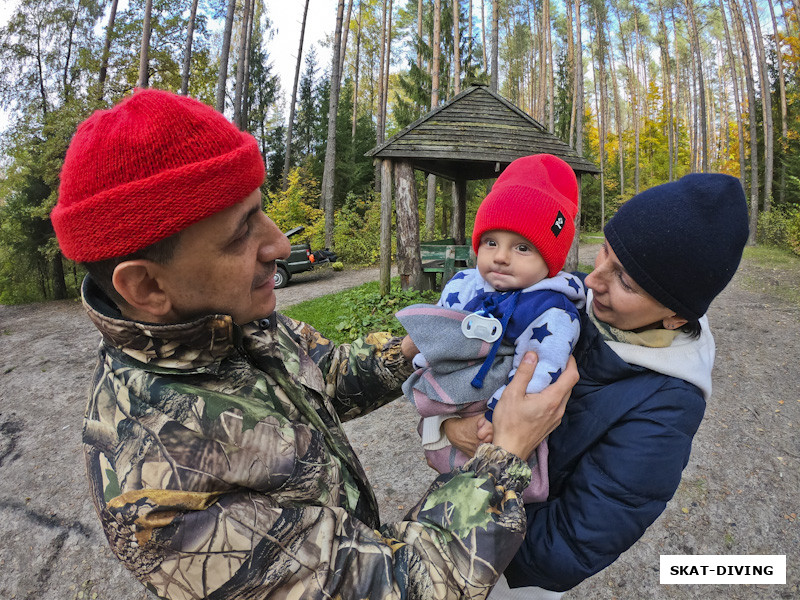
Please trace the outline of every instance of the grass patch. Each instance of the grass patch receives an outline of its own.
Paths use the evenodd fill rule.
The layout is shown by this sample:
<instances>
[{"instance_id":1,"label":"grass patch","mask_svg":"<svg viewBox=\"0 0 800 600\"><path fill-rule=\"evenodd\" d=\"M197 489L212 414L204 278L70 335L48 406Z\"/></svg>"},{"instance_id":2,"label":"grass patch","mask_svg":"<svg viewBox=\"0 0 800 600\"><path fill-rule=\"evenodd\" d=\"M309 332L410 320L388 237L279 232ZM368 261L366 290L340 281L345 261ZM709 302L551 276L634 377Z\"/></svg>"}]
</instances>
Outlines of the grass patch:
<instances>
[{"instance_id":1,"label":"grass patch","mask_svg":"<svg viewBox=\"0 0 800 600\"><path fill-rule=\"evenodd\" d=\"M740 280L743 286L750 290L766 294L800 307L800 257L789 251L774 247L765 246L745 247L742 267L740 267Z\"/></svg>"},{"instance_id":2,"label":"grass patch","mask_svg":"<svg viewBox=\"0 0 800 600\"><path fill-rule=\"evenodd\" d=\"M394 335L404 336L406 332L394 316L397 311L406 306L417 303L435 303L439 296L438 292L401 291L398 278L393 278L390 293L384 297L380 296L379 281L369 282L358 287L299 303L281 311L292 318L308 323L317 329L321 334L337 343L346 343L370 332L379 331L388 331Z\"/></svg>"},{"instance_id":3,"label":"grass patch","mask_svg":"<svg viewBox=\"0 0 800 600\"><path fill-rule=\"evenodd\" d=\"M604 236L603 231L597 230L599 231L581 231L579 238L579 244L598 244L603 242Z\"/></svg>"}]
</instances>

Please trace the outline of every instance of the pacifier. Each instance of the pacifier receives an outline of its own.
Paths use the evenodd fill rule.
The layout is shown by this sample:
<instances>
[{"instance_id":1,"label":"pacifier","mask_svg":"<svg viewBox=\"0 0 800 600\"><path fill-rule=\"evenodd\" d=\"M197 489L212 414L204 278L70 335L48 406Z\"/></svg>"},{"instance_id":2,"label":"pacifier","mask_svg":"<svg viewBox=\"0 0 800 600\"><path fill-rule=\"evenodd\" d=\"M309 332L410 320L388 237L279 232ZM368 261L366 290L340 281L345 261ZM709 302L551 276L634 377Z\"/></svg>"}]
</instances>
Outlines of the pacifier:
<instances>
[{"instance_id":1,"label":"pacifier","mask_svg":"<svg viewBox=\"0 0 800 600\"><path fill-rule=\"evenodd\" d=\"M461 330L465 337L470 338L479 339L489 343L493 343L501 337L503 333L503 327L501 322L493 316L485 316L476 312L468 315L462 320Z\"/></svg>"}]
</instances>

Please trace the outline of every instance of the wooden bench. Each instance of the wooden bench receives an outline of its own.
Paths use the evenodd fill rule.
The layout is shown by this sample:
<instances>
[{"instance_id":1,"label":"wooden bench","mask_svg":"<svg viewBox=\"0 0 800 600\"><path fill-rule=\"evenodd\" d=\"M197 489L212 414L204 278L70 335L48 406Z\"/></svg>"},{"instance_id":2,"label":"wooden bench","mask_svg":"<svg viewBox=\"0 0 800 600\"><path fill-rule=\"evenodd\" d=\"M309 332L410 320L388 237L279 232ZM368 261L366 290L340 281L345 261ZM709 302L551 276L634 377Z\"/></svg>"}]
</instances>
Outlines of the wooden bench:
<instances>
[{"instance_id":1,"label":"wooden bench","mask_svg":"<svg viewBox=\"0 0 800 600\"><path fill-rule=\"evenodd\" d=\"M439 240L425 242L420 245L420 251L423 275L426 279L429 289L435 289L440 290L449 279L458 271L476 266L471 253L471 245L456 245L453 238ZM441 273L441 280L437 280Z\"/></svg>"}]
</instances>

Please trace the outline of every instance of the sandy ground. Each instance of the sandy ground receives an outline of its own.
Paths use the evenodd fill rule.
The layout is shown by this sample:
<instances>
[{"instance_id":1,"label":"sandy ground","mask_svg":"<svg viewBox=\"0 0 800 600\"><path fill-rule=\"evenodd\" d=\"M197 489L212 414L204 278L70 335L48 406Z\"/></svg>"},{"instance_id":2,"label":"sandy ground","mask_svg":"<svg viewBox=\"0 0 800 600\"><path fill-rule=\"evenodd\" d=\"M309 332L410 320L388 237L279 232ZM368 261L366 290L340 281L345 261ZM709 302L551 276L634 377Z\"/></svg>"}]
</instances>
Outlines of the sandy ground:
<instances>
[{"instance_id":1,"label":"sandy ground","mask_svg":"<svg viewBox=\"0 0 800 600\"><path fill-rule=\"evenodd\" d=\"M711 307L710 317L718 345L713 394L679 490L662 515L640 541L611 566L567 594L564 599L798 598L800 578L800 468L800 374L800 308L776 299L771 290L786 274L744 263L732 284ZM0 598L19 600L138 600L153 599L110 553L88 496L80 442L82 414L99 336L75 300L0 308ZM360 455L378 495L384 522L399 519L421 495L434 476L424 462L415 430L416 418L405 402L399 401L346 425L353 445ZM659 556L666 554L786 554L788 583L784 586L663 586L659 584ZM279 307L377 278L377 269L339 272L324 269L299 276L278 294ZM591 262L592 246L582 250L581 262Z\"/></svg>"}]
</instances>

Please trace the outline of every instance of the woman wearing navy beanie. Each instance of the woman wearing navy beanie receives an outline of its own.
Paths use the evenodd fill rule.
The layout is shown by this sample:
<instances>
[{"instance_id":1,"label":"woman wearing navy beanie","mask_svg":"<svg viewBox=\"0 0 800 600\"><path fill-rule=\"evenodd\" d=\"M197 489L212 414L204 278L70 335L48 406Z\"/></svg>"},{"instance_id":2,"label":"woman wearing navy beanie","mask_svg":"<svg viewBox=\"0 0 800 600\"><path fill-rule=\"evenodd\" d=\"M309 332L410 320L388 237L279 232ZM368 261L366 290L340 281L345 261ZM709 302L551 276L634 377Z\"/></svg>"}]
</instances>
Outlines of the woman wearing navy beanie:
<instances>
[{"instance_id":1,"label":"woman wearing navy beanie","mask_svg":"<svg viewBox=\"0 0 800 600\"><path fill-rule=\"evenodd\" d=\"M623 552L632 546L664 510L677 488L711 392L711 374L716 349L705 313L713 299L725 288L737 270L748 235L748 208L739 179L723 174L694 174L644 191L626 202L604 228L605 241L596 259L594 270L584 278L588 306L581 313L581 336L574 352L581 378L573 390L561 424L549 437L550 496L546 502L526 505L528 527L524 543L489 599L554 599L612 563ZM446 421L446 434L455 445L468 446L464 433L469 424Z\"/></svg>"}]
</instances>

